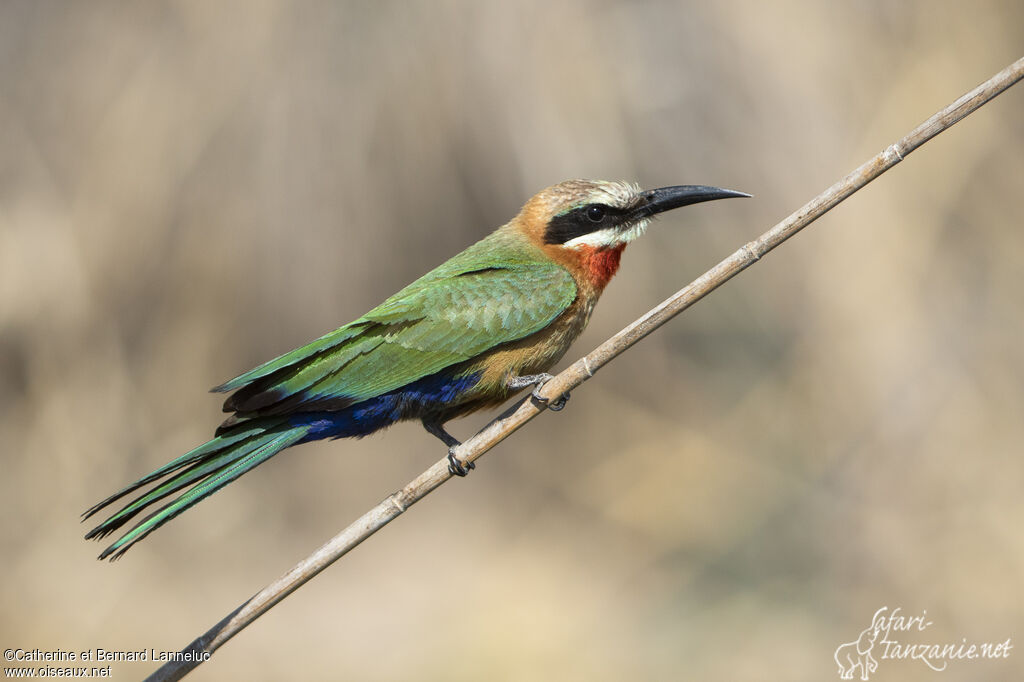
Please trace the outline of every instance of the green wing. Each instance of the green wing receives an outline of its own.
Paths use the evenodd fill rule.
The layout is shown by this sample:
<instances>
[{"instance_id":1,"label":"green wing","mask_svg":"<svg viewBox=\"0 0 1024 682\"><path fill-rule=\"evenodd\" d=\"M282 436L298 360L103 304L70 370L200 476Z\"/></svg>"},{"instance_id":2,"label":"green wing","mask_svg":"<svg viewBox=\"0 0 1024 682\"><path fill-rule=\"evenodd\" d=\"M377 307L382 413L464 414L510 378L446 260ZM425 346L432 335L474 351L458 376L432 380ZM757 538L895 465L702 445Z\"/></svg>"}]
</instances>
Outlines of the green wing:
<instances>
[{"instance_id":1,"label":"green wing","mask_svg":"<svg viewBox=\"0 0 1024 682\"><path fill-rule=\"evenodd\" d=\"M574 301L577 289L571 275L561 267L538 257L505 237L505 242L490 243L485 239L413 283L359 319L300 348L275 359L214 389L221 391L237 391L225 404L225 410L247 413L272 414L299 411L340 409L357 402L382 394L476 356L496 346L525 337L546 327ZM499 258L494 253L495 246L504 251Z\"/></svg>"}]
</instances>

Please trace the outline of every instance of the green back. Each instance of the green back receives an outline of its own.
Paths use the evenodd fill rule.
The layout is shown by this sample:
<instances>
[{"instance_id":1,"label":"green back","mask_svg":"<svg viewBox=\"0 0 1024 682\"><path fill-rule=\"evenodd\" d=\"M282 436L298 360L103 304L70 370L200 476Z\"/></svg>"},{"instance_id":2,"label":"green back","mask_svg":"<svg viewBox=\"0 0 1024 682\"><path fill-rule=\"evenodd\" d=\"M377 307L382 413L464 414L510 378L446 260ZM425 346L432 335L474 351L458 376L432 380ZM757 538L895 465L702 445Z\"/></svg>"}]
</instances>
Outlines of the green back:
<instances>
[{"instance_id":1,"label":"green back","mask_svg":"<svg viewBox=\"0 0 1024 682\"><path fill-rule=\"evenodd\" d=\"M289 398L289 409L315 409L317 404L348 397L354 402L385 393L478 355L498 345L526 337L546 327L574 301L577 292L573 277L520 235L504 227L410 284L362 317L306 345L270 361L214 389L221 392L242 389L255 396L272 392L275 401Z\"/></svg>"}]
</instances>

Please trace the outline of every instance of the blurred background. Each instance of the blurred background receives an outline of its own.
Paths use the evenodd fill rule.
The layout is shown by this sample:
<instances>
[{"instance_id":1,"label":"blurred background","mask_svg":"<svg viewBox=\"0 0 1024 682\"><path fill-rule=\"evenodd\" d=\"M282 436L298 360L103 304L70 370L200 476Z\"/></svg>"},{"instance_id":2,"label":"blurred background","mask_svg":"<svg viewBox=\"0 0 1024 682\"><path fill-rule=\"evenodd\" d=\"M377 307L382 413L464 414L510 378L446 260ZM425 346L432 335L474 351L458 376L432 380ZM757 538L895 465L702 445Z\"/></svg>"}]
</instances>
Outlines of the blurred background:
<instances>
[{"instance_id":1,"label":"blurred background","mask_svg":"<svg viewBox=\"0 0 1024 682\"><path fill-rule=\"evenodd\" d=\"M1024 6L1019 1L687 2L39 2L0 4L0 513L0 645L30 649L179 649L364 511L445 454L417 423L366 439L314 444L288 451L158 531L114 565L98 562L77 515L102 497L206 439L220 419L220 399L207 388L347 322L513 216L532 193L568 177L628 179L647 187L703 182L752 192L756 199L701 205L668 214L627 252L587 331L562 364L577 358L932 114L1023 54ZM1024 86L1018 86L935 140L796 238L597 374L561 414L545 414L485 457L471 477L445 486L229 643L188 679L440 680L837 679L833 651L859 634L883 605L933 621L907 643L997 641L1024 636L1024 294L1021 180L1024 175ZM944 680L1021 678L1023 656L1015 649L1008 660L951 663ZM931 680L939 675L918 662L882 661L876 679ZM117 679L142 678L155 665L115 664ZM465 438L494 413L450 424Z\"/></svg>"}]
</instances>

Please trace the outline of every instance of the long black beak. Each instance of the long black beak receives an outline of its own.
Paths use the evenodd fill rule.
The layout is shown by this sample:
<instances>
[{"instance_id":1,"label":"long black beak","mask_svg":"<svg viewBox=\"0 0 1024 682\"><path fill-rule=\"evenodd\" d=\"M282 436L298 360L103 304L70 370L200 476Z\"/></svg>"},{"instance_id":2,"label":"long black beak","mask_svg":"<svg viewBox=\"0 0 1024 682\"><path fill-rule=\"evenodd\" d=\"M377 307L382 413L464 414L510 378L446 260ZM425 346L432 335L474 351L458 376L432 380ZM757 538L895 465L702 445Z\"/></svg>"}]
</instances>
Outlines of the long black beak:
<instances>
[{"instance_id":1,"label":"long black beak","mask_svg":"<svg viewBox=\"0 0 1024 682\"><path fill-rule=\"evenodd\" d=\"M742 192L714 187L698 185L683 185L666 187L644 191L641 195L641 201L636 210L638 218L646 217L687 205L708 201L728 198L751 197L752 195Z\"/></svg>"}]
</instances>

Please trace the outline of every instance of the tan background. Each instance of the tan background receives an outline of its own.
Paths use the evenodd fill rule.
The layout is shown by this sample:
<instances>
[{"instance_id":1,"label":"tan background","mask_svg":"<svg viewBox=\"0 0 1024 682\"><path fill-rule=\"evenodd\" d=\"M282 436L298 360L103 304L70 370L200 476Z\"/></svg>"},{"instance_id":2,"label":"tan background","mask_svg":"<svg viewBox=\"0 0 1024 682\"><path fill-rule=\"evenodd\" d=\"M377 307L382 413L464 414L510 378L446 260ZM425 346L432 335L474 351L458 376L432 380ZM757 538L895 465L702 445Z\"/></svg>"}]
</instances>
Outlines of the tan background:
<instances>
[{"instance_id":1,"label":"tan background","mask_svg":"<svg viewBox=\"0 0 1024 682\"><path fill-rule=\"evenodd\" d=\"M228 3L196 1L144 3L4 2L0 7L0 427L2 431L0 641L3 648L178 649L349 521L445 453L418 425L401 425L371 439L311 445L289 451L156 533L113 566L97 562L76 516L93 502L206 438L219 419L219 400L205 389L347 321L511 217L529 194L567 177L630 179L644 184L711 183L753 192L756 199L709 204L669 214L632 248L572 357L577 357L956 97L1018 57L1024 45L1024 6L1019 1L817 2ZM1024 86L1019 86L936 140L769 258L601 372L560 415L545 415L482 460L474 475L446 486L221 650L192 679L447 680L836 679L832 651L859 633L882 605L928 615L935 625L907 642L992 641L1024 637L1024 229ZM939 675L919 663L883 661L876 679L1019 679L1024 651L1005 661L960 663ZM115 665L116 679L139 679L153 665ZM484 421L478 418L451 425L463 437Z\"/></svg>"}]
</instances>

